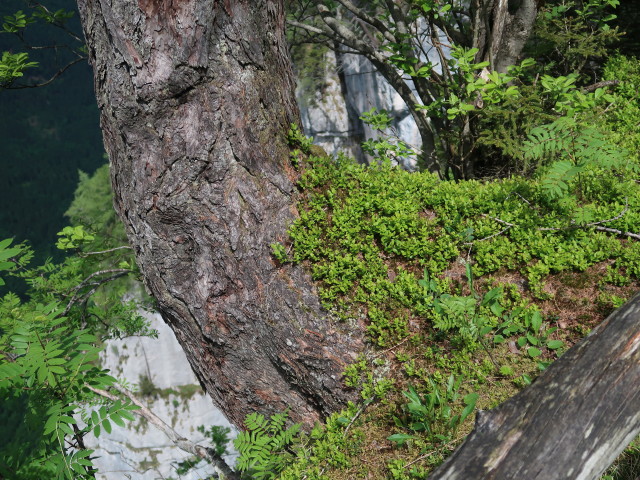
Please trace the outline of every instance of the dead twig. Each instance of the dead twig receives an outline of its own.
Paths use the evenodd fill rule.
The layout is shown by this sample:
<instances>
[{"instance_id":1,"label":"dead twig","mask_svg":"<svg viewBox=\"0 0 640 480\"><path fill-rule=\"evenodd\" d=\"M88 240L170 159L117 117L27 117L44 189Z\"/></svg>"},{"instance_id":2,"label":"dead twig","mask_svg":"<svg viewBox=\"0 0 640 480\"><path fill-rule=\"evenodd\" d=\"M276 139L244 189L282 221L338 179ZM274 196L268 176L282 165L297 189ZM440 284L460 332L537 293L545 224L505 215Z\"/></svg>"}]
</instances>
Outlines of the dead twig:
<instances>
[{"instance_id":1,"label":"dead twig","mask_svg":"<svg viewBox=\"0 0 640 480\"><path fill-rule=\"evenodd\" d=\"M629 209L628 200L626 200L624 209L617 215L611 218L607 219L580 225L580 224L571 223L570 225L562 227L538 227L537 230L542 231L557 231L581 229L592 227L596 230L610 233L614 233L620 236L624 236L638 240L640 240L640 234L637 234L629 232L624 232L620 230L602 226L602 225L621 219L626 214ZM476 241L486 240L506 232L510 228L519 226L517 225L503 220L499 218L484 214L483 216L509 227L497 233ZM468 242L464 245L473 245L473 242Z\"/></svg>"},{"instance_id":2,"label":"dead twig","mask_svg":"<svg viewBox=\"0 0 640 480\"><path fill-rule=\"evenodd\" d=\"M60 316L65 316L71 309L81 296L83 298L83 302L96 291L99 286L131 273L131 270L127 269L105 269L92 273L70 291L74 292L66 307ZM94 288L90 291L88 295L80 295L80 290L88 286L93 286ZM112 274L111 276L92 282L88 282L92 279L100 275L104 275L105 274Z\"/></svg>"},{"instance_id":3,"label":"dead twig","mask_svg":"<svg viewBox=\"0 0 640 480\"><path fill-rule=\"evenodd\" d=\"M408 336L398 343L393 346L386 349L372 356L374 357L371 358L377 358L383 355L388 352L393 350L397 348L403 344L407 342L407 341L415 336L415 334L413 334Z\"/></svg>"},{"instance_id":4,"label":"dead twig","mask_svg":"<svg viewBox=\"0 0 640 480\"><path fill-rule=\"evenodd\" d=\"M636 239L636 240L640 240L640 235L638 234L633 233L629 232L623 232L620 230L615 229L606 227L598 226L594 229L601 231L612 233L614 233L620 236L625 236Z\"/></svg>"},{"instance_id":5,"label":"dead twig","mask_svg":"<svg viewBox=\"0 0 640 480\"><path fill-rule=\"evenodd\" d=\"M124 249L128 249L130 250L133 248L127 245L123 246L116 247L109 249L100 251L92 252L84 252L79 254L79 256L83 257L91 255L96 255L108 253L115 251Z\"/></svg>"}]
</instances>

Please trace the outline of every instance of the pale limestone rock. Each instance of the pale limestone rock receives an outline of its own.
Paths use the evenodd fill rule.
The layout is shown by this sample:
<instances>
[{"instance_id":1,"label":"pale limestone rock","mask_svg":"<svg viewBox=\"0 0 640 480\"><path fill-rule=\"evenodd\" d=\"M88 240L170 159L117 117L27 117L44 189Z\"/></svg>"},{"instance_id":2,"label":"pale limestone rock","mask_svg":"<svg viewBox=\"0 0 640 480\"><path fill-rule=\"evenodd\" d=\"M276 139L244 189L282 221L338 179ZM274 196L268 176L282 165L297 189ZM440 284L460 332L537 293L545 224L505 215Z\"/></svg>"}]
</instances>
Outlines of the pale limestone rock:
<instances>
[{"instance_id":1,"label":"pale limestone rock","mask_svg":"<svg viewBox=\"0 0 640 480\"><path fill-rule=\"evenodd\" d=\"M137 385L142 377L147 376L156 388L165 391L156 398L143 397L152 411L183 436L194 442L206 444L204 437L196 428L200 425L210 426L214 425L231 426L207 396L202 392L183 352L171 330L162 320L158 314L144 313L152 322L151 328L158 330L158 338L136 337L108 341L102 357L103 367L110 369L112 375L120 379L124 379L131 385ZM117 480L128 478L135 480L149 480L174 478L184 480L194 480L205 478L213 472L213 468L201 461L199 468L179 477L175 471L176 463L184 460L190 456L173 445L163 433L136 416L136 420L127 424L127 429L114 426L111 434L101 434L99 439L87 438L88 448L94 448L100 458L95 462L100 472L97 478L101 480ZM176 390L177 394L167 393L168 389ZM232 462L234 458L233 454L227 461Z\"/></svg>"}]
</instances>

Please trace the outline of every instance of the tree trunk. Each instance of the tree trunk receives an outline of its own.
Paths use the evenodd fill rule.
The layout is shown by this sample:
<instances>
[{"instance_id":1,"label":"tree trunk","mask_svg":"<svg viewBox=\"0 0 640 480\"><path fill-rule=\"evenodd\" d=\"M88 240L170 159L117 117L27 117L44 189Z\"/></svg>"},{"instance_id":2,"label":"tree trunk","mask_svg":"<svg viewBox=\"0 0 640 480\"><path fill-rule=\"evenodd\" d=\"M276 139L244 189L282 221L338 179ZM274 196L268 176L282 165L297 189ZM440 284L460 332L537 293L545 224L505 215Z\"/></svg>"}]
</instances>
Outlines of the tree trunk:
<instances>
[{"instance_id":1,"label":"tree trunk","mask_svg":"<svg viewBox=\"0 0 640 480\"><path fill-rule=\"evenodd\" d=\"M640 432L640 297L639 293L627 304L613 313L586 338L567 352L530 386L500 406L488 412L479 412L474 430L466 440L429 479L488 479L513 480L597 479L621 452Z\"/></svg>"},{"instance_id":2,"label":"tree trunk","mask_svg":"<svg viewBox=\"0 0 640 480\"><path fill-rule=\"evenodd\" d=\"M489 61L491 70L505 73L508 66L516 64L527 41L533 29L537 13L539 0L472 0L471 4L472 26L473 33L472 45L480 50L476 55L476 62Z\"/></svg>"},{"instance_id":3,"label":"tree trunk","mask_svg":"<svg viewBox=\"0 0 640 480\"><path fill-rule=\"evenodd\" d=\"M240 424L247 413L289 410L294 420L309 424L340 407L354 395L341 384L341 371L364 347L362 329L331 321L320 305L310 278L300 267L279 266L271 257L270 243L285 240L286 229L295 216L295 171L291 168L285 134L291 122L299 122L290 63L284 37L283 0L140 0L136 1L78 0L94 76L105 145L110 159L115 207L124 222L145 282L166 321L171 325L203 387L232 422Z\"/></svg>"}]
</instances>

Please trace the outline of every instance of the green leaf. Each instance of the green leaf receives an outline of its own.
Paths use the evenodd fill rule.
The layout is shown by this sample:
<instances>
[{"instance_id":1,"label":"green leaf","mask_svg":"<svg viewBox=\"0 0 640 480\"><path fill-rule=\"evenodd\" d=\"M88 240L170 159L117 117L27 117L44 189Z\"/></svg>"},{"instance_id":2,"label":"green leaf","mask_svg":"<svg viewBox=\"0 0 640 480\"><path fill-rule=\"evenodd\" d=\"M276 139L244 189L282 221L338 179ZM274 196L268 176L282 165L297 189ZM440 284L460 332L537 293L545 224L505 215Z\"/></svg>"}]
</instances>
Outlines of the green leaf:
<instances>
[{"instance_id":1,"label":"green leaf","mask_svg":"<svg viewBox=\"0 0 640 480\"><path fill-rule=\"evenodd\" d=\"M0 261L4 261L10 258L14 257L18 255L22 252L22 248L11 248L13 249L1 250L0 251Z\"/></svg>"},{"instance_id":2,"label":"green leaf","mask_svg":"<svg viewBox=\"0 0 640 480\"><path fill-rule=\"evenodd\" d=\"M541 327L543 321L542 316L540 312L536 310L531 316L530 324L532 329L534 333L538 333Z\"/></svg>"},{"instance_id":3,"label":"green leaf","mask_svg":"<svg viewBox=\"0 0 640 480\"><path fill-rule=\"evenodd\" d=\"M407 441L412 440L416 438L415 436L406 434L398 433L399 434L394 434L387 437L387 441L388 440L392 442L395 442L397 446L401 446L405 444Z\"/></svg>"},{"instance_id":4,"label":"green leaf","mask_svg":"<svg viewBox=\"0 0 640 480\"><path fill-rule=\"evenodd\" d=\"M69 416L63 415L59 417L58 416L58 421L61 422L63 422L69 424L74 424L76 423L75 419Z\"/></svg>"},{"instance_id":5,"label":"green leaf","mask_svg":"<svg viewBox=\"0 0 640 480\"><path fill-rule=\"evenodd\" d=\"M82 476L86 475L87 472L86 471L83 467L82 465L77 462L71 462L71 468L77 473Z\"/></svg>"},{"instance_id":6,"label":"green leaf","mask_svg":"<svg viewBox=\"0 0 640 480\"><path fill-rule=\"evenodd\" d=\"M70 426L66 423L58 423L58 428L67 435L72 436L74 435L74 433Z\"/></svg>"},{"instance_id":7,"label":"green leaf","mask_svg":"<svg viewBox=\"0 0 640 480\"><path fill-rule=\"evenodd\" d=\"M461 414L460 415L460 423L464 421L469 414L471 414L474 409L479 396L477 393L471 393L466 395L463 400L466 405Z\"/></svg>"},{"instance_id":8,"label":"green leaf","mask_svg":"<svg viewBox=\"0 0 640 480\"><path fill-rule=\"evenodd\" d=\"M121 427L123 427L126 425L125 424L122 418L119 414L115 413L113 413L110 418L115 424Z\"/></svg>"},{"instance_id":9,"label":"green leaf","mask_svg":"<svg viewBox=\"0 0 640 480\"><path fill-rule=\"evenodd\" d=\"M77 463L84 466L91 467L93 466L93 463L91 461L91 460L84 458L79 458L77 461ZM93 451L89 451L90 453Z\"/></svg>"},{"instance_id":10,"label":"green leaf","mask_svg":"<svg viewBox=\"0 0 640 480\"><path fill-rule=\"evenodd\" d=\"M529 356L533 358L535 358L541 355L542 352L537 348L533 347L530 347L527 351Z\"/></svg>"},{"instance_id":11,"label":"green leaf","mask_svg":"<svg viewBox=\"0 0 640 480\"><path fill-rule=\"evenodd\" d=\"M546 345L548 349L554 350L560 348L564 345L564 342L560 340L549 340Z\"/></svg>"}]
</instances>

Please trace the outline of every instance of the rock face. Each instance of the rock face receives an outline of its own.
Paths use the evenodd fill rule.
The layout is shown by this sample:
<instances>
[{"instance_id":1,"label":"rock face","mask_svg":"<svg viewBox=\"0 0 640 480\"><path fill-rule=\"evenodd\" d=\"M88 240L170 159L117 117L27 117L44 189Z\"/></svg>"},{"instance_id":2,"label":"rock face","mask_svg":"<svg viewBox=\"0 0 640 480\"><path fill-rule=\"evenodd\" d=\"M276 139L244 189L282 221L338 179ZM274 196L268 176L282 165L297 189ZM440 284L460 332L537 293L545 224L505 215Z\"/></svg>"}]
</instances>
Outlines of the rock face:
<instances>
[{"instance_id":1,"label":"rock face","mask_svg":"<svg viewBox=\"0 0 640 480\"><path fill-rule=\"evenodd\" d=\"M360 114L346 99L348 95L342 74L339 74L335 55L333 51L328 51L323 55L324 63L322 70L324 75L317 83L321 85L321 89L310 88L299 78L296 96L300 110L304 131L307 136L313 137L314 143L322 147L327 153L332 154L343 152L364 161L360 144L364 139L364 126L362 121L358 118Z\"/></svg>"},{"instance_id":2,"label":"rock face","mask_svg":"<svg viewBox=\"0 0 640 480\"><path fill-rule=\"evenodd\" d=\"M379 133L363 123L359 118L363 113L372 109L385 110L393 117L391 132L410 145L418 148L421 144L418 130L402 99L388 83L363 56L351 54L336 54L332 51L328 51L324 54L326 79L322 82L324 86L321 92L308 92L299 86L297 93L305 134L314 138L314 143L323 147L330 155L342 151L357 158L361 163L368 160L359 145L362 141L378 137ZM404 166L411 168L412 163Z\"/></svg>"},{"instance_id":3,"label":"rock face","mask_svg":"<svg viewBox=\"0 0 640 480\"><path fill-rule=\"evenodd\" d=\"M151 328L158 330L158 338L137 337L108 341L102 357L103 367L108 368L113 376L125 380L132 386L137 386L139 397L146 402L150 409L185 438L204 445L209 444L196 428L201 425L207 427L215 425L232 427L200 387L183 352L171 330L162 320L159 314L143 313L151 320ZM179 478L183 480L194 480L205 478L213 473L213 468L201 461L195 469L186 474L177 475L177 464L190 456L178 448L153 426L136 416L136 420L127 424L125 429L114 425L112 434L102 434L99 439L87 438L87 442L100 458L95 462L100 472L97 478L101 480L119 480L125 478L140 480L152 480L160 478ZM232 462L235 456L231 455L226 461Z\"/></svg>"}]
</instances>

